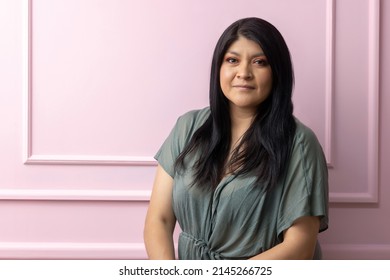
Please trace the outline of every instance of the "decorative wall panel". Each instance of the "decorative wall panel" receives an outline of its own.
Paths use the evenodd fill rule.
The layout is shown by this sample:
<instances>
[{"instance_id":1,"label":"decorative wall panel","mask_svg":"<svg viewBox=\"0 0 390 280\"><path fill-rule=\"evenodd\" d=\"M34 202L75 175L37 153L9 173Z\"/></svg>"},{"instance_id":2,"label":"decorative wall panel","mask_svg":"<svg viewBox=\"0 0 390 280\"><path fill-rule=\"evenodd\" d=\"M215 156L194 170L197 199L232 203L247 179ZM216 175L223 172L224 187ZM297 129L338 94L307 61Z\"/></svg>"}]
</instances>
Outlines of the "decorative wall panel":
<instances>
[{"instance_id":1,"label":"decorative wall panel","mask_svg":"<svg viewBox=\"0 0 390 280\"><path fill-rule=\"evenodd\" d=\"M172 128L178 116L189 110L208 106L209 70L213 48L222 31L235 19L251 16L261 17L273 23L285 37L293 58L296 79L294 102L296 116L314 130L324 149L328 164L330 177L331 222L329 230L320 236L326 258L389 258L390 228L382 223L388 215L388 174L387 146L390 135L385 123L390 101L384 93L379 104L380 92L387 92L390 86L385 78L390 68L388 57L389 41L387 20L390 9L388 2L377 0L295 0L245 0L245 6L233 1L218 0L209 2L171 0L163 1L151 0L138 2L123 0L102 1L88 0L6 0L0 2L0 18L2 51L0 55L0 72L3 79L0 85L0 131L3 141L0 147L0 221L3 226L0 232L0 258L133 259L146 258L142 237L143 225L156 165L153 156Z\"/></svg>"}]
</instances>

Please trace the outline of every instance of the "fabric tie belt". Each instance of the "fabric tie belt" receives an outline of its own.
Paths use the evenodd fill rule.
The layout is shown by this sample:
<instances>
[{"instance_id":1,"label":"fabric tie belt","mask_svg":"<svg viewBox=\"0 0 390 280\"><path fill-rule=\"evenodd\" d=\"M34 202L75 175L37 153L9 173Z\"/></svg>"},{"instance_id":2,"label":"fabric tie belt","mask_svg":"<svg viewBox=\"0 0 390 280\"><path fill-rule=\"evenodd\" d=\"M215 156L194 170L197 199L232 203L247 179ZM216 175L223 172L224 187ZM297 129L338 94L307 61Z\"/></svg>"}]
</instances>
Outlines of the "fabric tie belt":
<instances>
[{"instance_id":1,"label":"fabric tie belt","mask_svg":"<svg viewBox=\"0 0 390 280\"><path fill-rule=\"evenodd\" d=\"M202 259L219 260L224 258L217 252L210 249L208 243L203 239L201 239L197 238L190 234L186 232L182 232L180 235L181 240L179 240L179 245L180 241L186 243L185 248L189 249L189 251L192 251L192 255L191 253L187 251L185 252L180 252L180 247L179 250L179 254L181 254L183 258L194 259ZM187 256L183 256L183 253L186 255Z\"/></svg>"}]
</instances>

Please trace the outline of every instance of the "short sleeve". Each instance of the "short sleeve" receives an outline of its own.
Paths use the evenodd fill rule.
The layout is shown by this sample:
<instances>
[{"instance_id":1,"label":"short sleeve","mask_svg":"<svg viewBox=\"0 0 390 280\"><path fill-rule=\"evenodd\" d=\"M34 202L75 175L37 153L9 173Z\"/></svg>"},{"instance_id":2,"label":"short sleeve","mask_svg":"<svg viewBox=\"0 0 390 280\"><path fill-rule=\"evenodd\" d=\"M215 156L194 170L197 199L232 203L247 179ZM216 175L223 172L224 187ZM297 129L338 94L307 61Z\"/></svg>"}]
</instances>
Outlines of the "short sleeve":
<instances>
[{"instance_id":1,"label":"short sleeve","mask_svg":"<svg viewBox=\"0 0 390 280\"><path fill-rule=\"evenodd\" d=\"M308 128L298 123L289 165L283 186L283 193L281 202L279 207L277 231L279 239L282 239L282 232L293 225L294 221L301 217L308 216L316 216L320 217L320 232L328 229L328 173L326 161L321 146L313 132Z\"/></svg>"},{"instance_id":2,"label":"short sleeve","mask_svg":"<svg viewBox=\"0 0 390 280\"><path fill-rule=\"evenodd\" d=\"M210 113L210 111L208 107L200 110L194 110L186 113L180 117L178 119L175 125L169 135L164 142L154 157L166 172L173 178L175 174L174 167L176 160L187 144L196 130L203 124L208 117Z\"/></svg>"},{"instance_id":3,"label":"short sleeve","mask_svg":"<svg viewBox=\"0 0 390 280\"><path fill-rule=\"evenodd\" d=\"M176 159L180 154L178 137L180 130L180 117L168 136L156 154L154 158L158 161L159 164L173 179L174 175L174 166Z\"/></svg>"}]
</instances>

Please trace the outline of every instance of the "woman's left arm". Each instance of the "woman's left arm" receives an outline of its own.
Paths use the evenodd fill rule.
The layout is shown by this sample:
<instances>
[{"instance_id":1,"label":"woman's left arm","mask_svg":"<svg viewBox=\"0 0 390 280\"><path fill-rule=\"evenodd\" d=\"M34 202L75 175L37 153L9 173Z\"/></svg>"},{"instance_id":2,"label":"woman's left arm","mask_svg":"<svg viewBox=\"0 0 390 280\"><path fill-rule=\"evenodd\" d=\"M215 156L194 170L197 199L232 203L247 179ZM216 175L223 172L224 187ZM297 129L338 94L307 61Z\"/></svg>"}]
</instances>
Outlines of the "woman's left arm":
<instances>
[{"instance_id":1,"label":"woman's left arm","mask_svg":"<svg viewBox=\"0 0 390 280\"><path fill-rule=\"evenodd\" d=\"M320 218L313 216L304 216L296 220L291 227L284 231L283 236L283 242L268 250L251 258L251 260L261 259L268 260L286 260L291 259L296 260L303 259L312 259L316 245L320 224Z\"/></svg>"}]
</instances>

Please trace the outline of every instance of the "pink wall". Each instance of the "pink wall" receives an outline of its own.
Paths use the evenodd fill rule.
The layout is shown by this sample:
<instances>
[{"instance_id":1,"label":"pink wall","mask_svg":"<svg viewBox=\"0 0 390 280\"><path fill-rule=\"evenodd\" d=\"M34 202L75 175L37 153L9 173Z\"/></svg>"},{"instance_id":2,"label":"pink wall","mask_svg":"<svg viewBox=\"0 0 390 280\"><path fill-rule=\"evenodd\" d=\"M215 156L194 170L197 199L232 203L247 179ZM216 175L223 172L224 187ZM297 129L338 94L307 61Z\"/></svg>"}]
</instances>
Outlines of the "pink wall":
<instances>
[{"instance_id":1,"label":"pink wall","mask_svg":"<svg viewBox=\"0 0 390 280\"><path fill-rule=\"evenodd\" d=\"M292 52L296 74L296 86L294 96L296 115L314 129L325 151L329 165L331 185L330 229L320 236L326 259L390 259L390 227L387 222L390 205L390 191L387 187L390 181L390 148L384 144L390 141L390 130L386 122L390 117L390 98L384 92L390 92L390 52L390 2L377 0L321 0L278 0L272 1L246 0L238 6L236 1L216 0L202 4L198 1L165 0L132 1L120 0L105 1L83 0L60 1L38 0L0 0L0 130L2 142L0 152L0 258L120 258L137 259L146 257L142 239L142 229L155 169L154 154L180 114L188 110L207 106L209 66L214 45L220 34L228 24L241 17L259 16L275 24L284 36Z\"/></svg>"}]
</instances>

